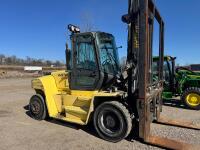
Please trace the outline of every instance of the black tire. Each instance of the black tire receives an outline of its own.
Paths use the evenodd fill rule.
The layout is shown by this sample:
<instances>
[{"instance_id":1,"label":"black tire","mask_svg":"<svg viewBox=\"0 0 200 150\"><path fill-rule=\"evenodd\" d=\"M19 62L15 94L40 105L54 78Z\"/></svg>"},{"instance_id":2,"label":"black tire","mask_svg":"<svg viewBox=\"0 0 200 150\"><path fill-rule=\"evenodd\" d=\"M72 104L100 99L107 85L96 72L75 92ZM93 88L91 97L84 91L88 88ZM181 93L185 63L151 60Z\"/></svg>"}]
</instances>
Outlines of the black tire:
<instances>
[{"instance_id":1,"label":"black tire","mask_svg":"<svg viewBox=\"0 0 200 150\"><path fill-rule=\"evenodd\" d=\"M47 111L44 99L40 94L35 94L37 95L33 95L30 100L29 105L29 110L31 117L37 120L42 120L46 119L48 115L47 116Z\"/></svg>"},{"instance_id":2,"label":"black tire","mask_svg":"<svg viewBox=\"0 0 200 150\"><path fill-rule=\"evenodd\" d=\"M94 126L98 134L102 139L112 142L116 142L120 141L128 136L132 128L132 121L131 116L127 108L122 104L116 101L112 101L110 102L105 102L99 105L96 109L94 113L93 120Z\"/></svg>"},{"instance_id":3,"label":"black tire","mask_svg":"<svg viewBox=\"0 0 200 150\"><path fill-rule=\"evenodd\" d=\"M189 87L191 88L187 88L184 92L182 96L182 100L187 108L193 109L196 110L200 110L200 88L196 87ZM191 93L192 94L196 95L195 98L197 101L195 101L195 105L191 105L190 101L189 103L189 99L188 95L189 97Z\"/></svg>"}]
</instances>

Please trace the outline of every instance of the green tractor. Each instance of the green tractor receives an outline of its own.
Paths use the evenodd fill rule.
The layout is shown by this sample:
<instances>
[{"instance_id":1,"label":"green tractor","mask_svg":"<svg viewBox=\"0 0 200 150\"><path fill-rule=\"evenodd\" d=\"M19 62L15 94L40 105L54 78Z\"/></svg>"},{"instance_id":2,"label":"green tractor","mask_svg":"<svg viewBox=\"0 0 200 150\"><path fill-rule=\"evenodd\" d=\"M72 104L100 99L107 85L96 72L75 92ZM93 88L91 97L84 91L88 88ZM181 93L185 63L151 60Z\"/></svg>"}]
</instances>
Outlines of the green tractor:
<instances>
[{"instance_id":1,"label":"green tractor","mask_svg":"<svg viewBox=\"0 0 200 150\"><path fill-rule=\"evenodd\" d=\"M182 67L175 67L175 63L176 57L166 56L164 58L163 74L164 80L164 90L162 95L164 100L171 99L174 97L178 97L179 96L181 97L181 101L186 107L191 109L200 110L200 73L191 71L192 70ZM154 70L158 67L158 61L159 61L158 57L154 57L153 66ZM158 72L154 71L153 75L154 75L154 78L157 78L157 73Z\"/></svg>"}]
</instances>

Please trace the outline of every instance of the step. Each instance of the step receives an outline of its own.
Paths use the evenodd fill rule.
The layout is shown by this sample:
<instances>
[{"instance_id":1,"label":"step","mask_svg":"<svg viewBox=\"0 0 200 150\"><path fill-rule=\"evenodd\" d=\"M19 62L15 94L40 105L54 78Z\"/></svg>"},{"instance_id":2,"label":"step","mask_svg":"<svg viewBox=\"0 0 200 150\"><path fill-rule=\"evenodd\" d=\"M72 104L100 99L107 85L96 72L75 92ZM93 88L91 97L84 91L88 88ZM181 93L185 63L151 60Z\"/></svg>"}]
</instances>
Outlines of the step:
<instances>
[{"instance_id":1,"label":"step","mask_svg":"<svg viewBox=\"0 0 200 150\"><path fill-rule=\"evenodd\" d=\"M66 112L66 113L70 113L71 112L75 114L87 115L88 111L88 110L87 106L86 108L83 108L75 106L64 106L64 108Z\"/></svg>"},{"instance_id":2,"label":"step","mask_svg":"<svg viewBox=\"0 0 200 150\"><path fill-rule=\"evenodd\" d=\"M79 95L78 100L83 101L90 101L92 99L90 97L86 97L80 96Z\"/></svg>"},{"instance_id":3,"label":"step","mask_svg":"<svg viewBox=\"0 0 200 150\"><path fill-rule=\"evenodd\" d=\"M89 107L91 102L91 98L83 97L78 97L75 101L73 105L79 107Z\"/></svg>"},{"instance_id":4,"label":"step","mask_svg":"<svg viewBox=\"0 0 200 150\"><path fill-rule=\"evenodd\" d=\"M66 117L64 120L68 122L74 123L82 125L85 125L85 122L83 120L79 119L77 119Z\"/></svg>"},{"instance_id":5,"label":"step","mask_svg":"<svg viewBox=\"0 0 200 150\"><path fill-rule=\"evenodd\" d=\"M75 116L77 115L70 114L66 114L66 116L64 115L58 114L58 115L54 117L57 119L58 119L66 121L72 123L74 123L82 125L86 125L85 119L80 117Z\"/></svg>"}]
</instances>

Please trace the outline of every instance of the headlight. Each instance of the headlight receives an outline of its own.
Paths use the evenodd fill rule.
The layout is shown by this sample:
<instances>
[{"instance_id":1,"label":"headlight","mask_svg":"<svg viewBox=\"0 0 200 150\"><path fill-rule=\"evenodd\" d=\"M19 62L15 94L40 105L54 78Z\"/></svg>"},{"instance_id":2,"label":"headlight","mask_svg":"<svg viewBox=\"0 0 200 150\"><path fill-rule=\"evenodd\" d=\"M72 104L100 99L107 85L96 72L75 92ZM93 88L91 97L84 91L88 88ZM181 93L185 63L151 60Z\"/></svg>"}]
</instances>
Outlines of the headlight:
<instances>
[{"instance_id":1,"label":"headlight","mask_svg":"<svg viewBox=\"0 0 200 150\"><path fill-rule=\"evenodd\" d=\"M72 32L73 33L80 33L80 28L74 25L70 24L68 26L68 30Z\"/></svg>"}]
</instances>

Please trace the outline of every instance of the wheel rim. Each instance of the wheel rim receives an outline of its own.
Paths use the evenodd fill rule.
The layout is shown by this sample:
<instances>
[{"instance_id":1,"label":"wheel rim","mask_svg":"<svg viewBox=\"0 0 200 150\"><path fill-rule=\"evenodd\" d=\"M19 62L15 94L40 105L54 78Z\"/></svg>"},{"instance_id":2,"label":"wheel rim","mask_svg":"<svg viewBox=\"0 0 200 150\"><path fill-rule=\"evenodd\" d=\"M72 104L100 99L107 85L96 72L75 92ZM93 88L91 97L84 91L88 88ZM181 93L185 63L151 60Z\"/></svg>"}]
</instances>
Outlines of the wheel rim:
<instances>
[{"instance_id":1,"label":"wheel rim","mask_svg":"<svg viewBox=\"0 0 200 150\"><path fill-rule=\"evenodd\" d=\"M31 103L30 106L30 107L32 114L37 115L39 114L41 110L40 103L37 101L35 101Z\"/></svg>"},{"instance_id":2,"label":"wheel rim","mask_svg":"<svg viewBox=\"0 0 200 150\"><path fill-rule=\"evenodd\" d=\"M113 136L113 137L122 132L122 125L121 120L117 115L115 111L106 110L102 111L99 115L100 115L99 120L99 127L102 132L106 135Z\"/></svg>"},{"instance_id":3,"label":"wheel rim","mask_svg":"<svg viewBox=\"0 0 200 150\"><path fill-rule=\"evenodd\" d=\"M196 106L200 105L200 95L199 95L195 93L191 93L187 95L186 99L188 104L192 106Z\"/></svg>"}]
</instances>

